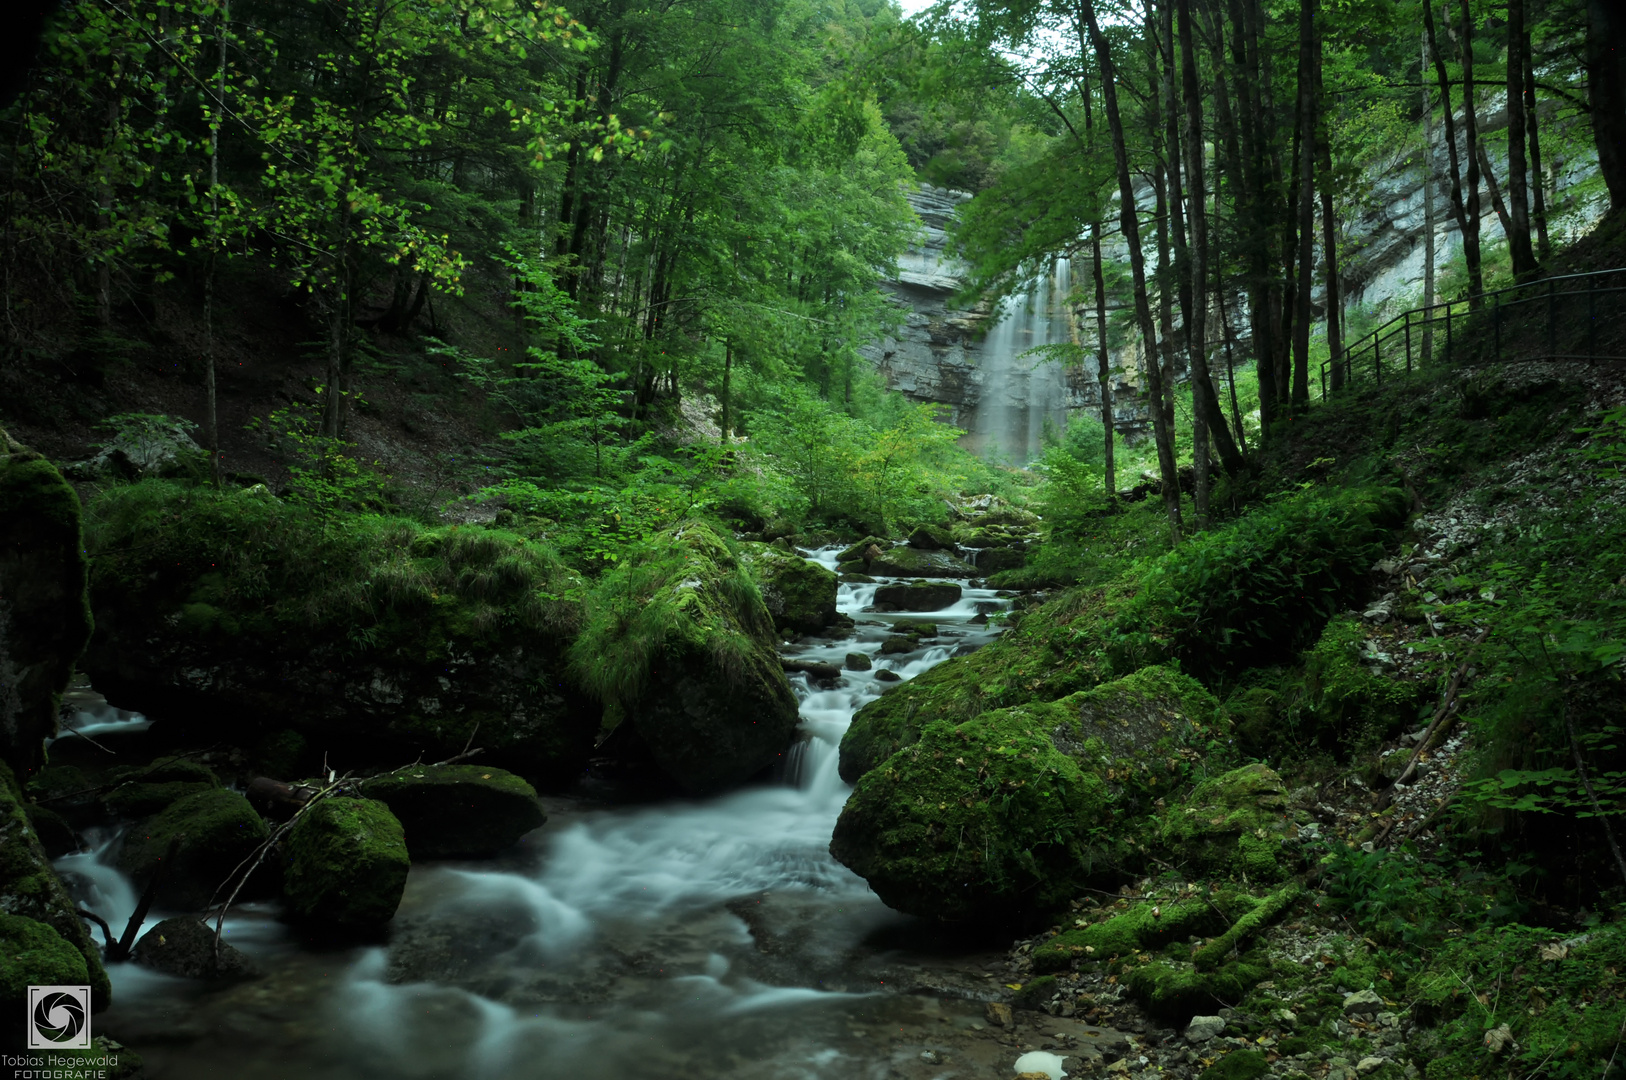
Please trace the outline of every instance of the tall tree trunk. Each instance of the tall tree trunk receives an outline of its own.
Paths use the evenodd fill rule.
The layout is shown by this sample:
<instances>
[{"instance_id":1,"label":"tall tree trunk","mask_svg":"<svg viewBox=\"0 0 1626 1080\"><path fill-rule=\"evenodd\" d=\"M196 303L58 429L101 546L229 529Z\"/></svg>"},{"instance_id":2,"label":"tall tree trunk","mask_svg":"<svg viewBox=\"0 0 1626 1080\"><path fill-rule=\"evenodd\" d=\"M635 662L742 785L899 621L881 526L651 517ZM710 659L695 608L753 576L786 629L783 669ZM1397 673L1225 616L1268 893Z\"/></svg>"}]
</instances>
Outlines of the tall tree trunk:
<instances>
[{"instance_id":1,"label":"tall tree trunk","mask_svg":"<svg viewBox=\"0 0 1626 1080\"><path fill-rule=\"evenodd\" d=\"M1511 238L1514 228L1507 205L1503 199L1502 193L1487 155L1482 140L1477 147L1477 157L1483 179L1491 198L1492 206L1505 235Z\"/></svg>"},{"instance_id":2,"label":"tall tree trunk","mask_svg":"<svg viewBox=\"0 0 1626 1080\"><path fill-rule=\"evenodd\" d=\"M220 113L224 106L226 91L226 27L230 17L230 5L228 0L217 15L217 40L218 60L216 86L216 100L210 110L210 247L205 279L204 308L206 367L206 440L210 455L212 482L217 489L221 484L221 476L217 396L217 363L213 314L217 256L220 239L219 198L219 151Z\"/></svg>"},{"instance_id":3,"label":"tall tree trunk","mask_svg":"<svg viewBox=\"0 0 1626 1080\"><path fill-rule=\"evenodd\" d=\"M1432 13L1432 0L1428 0L1422 6L1428 51L1432 58L1440 93L1450 173L1450 205L1461 236L1470 279L1470 292L1482 292L1479 275L1477 232L1473 231L1473 241L1470 246L1471 224L1465 202L1454 112L1451 104L1450 85L1443 55L1440 49ZM1449 27L1449 0L1443 0L1441 9Z\"/></svg>"},{"instance_id":4,"label":"tall tree trunk","mask_svg":"<svg viewBox=\"0 0 1626 1080\"><path fill-rule=\"evenodd\" d=\"M1538 106L1534 73L1531 31L1527 24L1521 45L1524 80L1525 115L1529 141L1529 158L1531 174L1533 178L1533 217L1536 234L1536 254L1539 262L1545 262L1550 256L1550 246L1545 199L1545 179L1542 167L1539 134Z\"/></svg>"},{"instance_id":5,"label":"tall tree trunk","mask_svg":"<svg viewBox=\"0 0 1626 1080\"><path fill-rule=\"evenodd\" d=\"M1101 405L1102 424L1104 431L1104 472L1103 481L1105 496L1110 505L1116 498L1115 465L1115 423L1108 340L1106 297L1100 236L1102 224L1097 211L1090 233L1098 350L1098 365L1097 374ZM1080 87L1087 137L1093 142L1093 115L1089 73L1087 67ZM1079 28L1080 44L1086 47L1086 33L1081 23ZM1087 58L1089 50L1085 47L1080 50Z\"/></svg>"},{"instance_id":6,"label":"tall tree trunk","mask_svg":"<svg viewBox=\"0 0 1626 1080\"><path fill-rule=\"evenodd\" d=\"M1241 170L1245 176L1241 232L1249 291L1249 321L1253 336L1262 427L1267 431L1277 416L1276 342L1279 319L1273 307L1273 262L1270 242L1272 210L1267 173L1264 129L1266 106L1263 100L1263 81L1256 35L1250 31L1254 0L1228 0L1232 26L1231 45L1243 160Z\"/></svg>"},{"instance_id":7,"label":"tall tree trunk","mask_svg":"<svg viewBox=\"0 0 1626 1080\"><path fill-rule=\"evenodd\" d=\"M1465 209L1468 228L1464 233L1464 249L1470 282L1470 308L1477 309L1483 305L1483 279L1481 259L1481 240L1480 155L1473 71L1472 24L1469 0L1460 0L1463 33L1458 40L1449 19L1449 0L1445 5L1447 33L1458 42L1462 65L1465 147L1467 155Z\"/></svg>"},{"instance_id":8,"label":"tall tree trunk","mask_svg":"<svg viewBox=\"0 0 1626 1080\"><path fill-rule=\"evenodd\" d=\"M1201 95L1198 76L1190 0L1177 0L1185 119L1184 145L1191 234L1190 257L1190 278L1193 293L1188 316L1191 322L1193 397L1197 418L1204 426L1226 472L1237 477L1245 464L1228 430L1215 391L1208 362L1207 331L1209 243ZM1201 513L1206 513L1207 497L1206 469L1199 469L1199 484L1204 496Z\"/></svg>"},{"instance_id":9,"label":"tall tree trunk","mask_svg":"<svg viewBox=\"0 0 1626 1080\"><path fill-rule=\"evenodd\" d=\"M1340 389L1342 385L1341 355L1343 350L1341 294L1338 271L1336 219L1334 215L1332 162L1330 148L1330 134L1326 120L1326 110L1323 104L1318 110L1315 138L1322 224L1322 240L1326 303L1325 321L1332 389ZM1324 36L1317 30L1315 52L1315 91L1318 102L1324 102L1323 66Z\"/></svg>"},{"instance_id":10,"label":"tall tree trunk","mask_svg":"<svg viewBox=\"0 0 1626 1080\"><path fill-rule=\"evenodd\" d=\"M1523 68L1525 33L1524 0L1508 0L1506 101L1508 116L1508 164L1507 201L1512 230L1509 234L1510 253L1515 280L1522 282L1530 279L1536 272L1536 261L1531 242L1526 175L1525 142L1524 77Z\"/></svg>"},{"instance_id":11,"label":"tall tree trunk","mask_svg":"<svg viewBox=\"0 0 1626 1080\"><path fill-rule=\"evenodd\" d=\"M1232 419L1238 448L1242 453L1246 454L1246 436L1244 422L1240 411L1235 379L1233 352L1233 335L1231 329L1223 283L1218 262L1215 262L1215 287L1226 356L1226 368Z\"/></svg>"},{"instance_id":12,"label":"tall tree trunk","mask_svg":"<svg viewBox=\"0 0 1626 1080\"><path fill-rule=\"evenodd\" d=\"M1128 158L1127 145L1116 93L1116 69L1108 42L1098 26L1092 0L1081 0L1092 47L1100 63L1104 106L1112 139L1119 186L1121 227L1129 253L1137 322L1146 350L1148 391L1153 404L1152 417L1165 510L1170 524L1172 543L1180 543L1182 530L1179 486L1171 436L1159 404L1164 396L1154 351L1156 338L1148 296L1137 214Z\"/></svg>"},{"instance_id":13,"label":"tall tree trunk","mask_svg":"<svg viewBox=\"0 0 1626 1080\"><path fill-rule=\"evenodd\" d=\"M1626 208L1626 15L1614 0L1586 0L1587 19L1586 64L1590 113L1600 168L1614 209Z\"/></svg>"},{"instance_id":14,"label":"tall tree trunk","mask_svg":"<svg viewBox=\"0 0 1626 1080\"><path fill-rule=\"evenodd\" d=\"M1308 405L1308 362L1313 256L1314 205L1314 173L1317 118L1317 103L1314 91L1314 0L1300 0L1300 49L1298 77L1299 85L1298 99L1301 130L1300 141L1298 216L1298 270L1293 351L1292 402L1296 413L1301 413Z\"/></svg>"},{"instance_id":15,"label":"tall tree trunk","mask_svg":"<svg viewBox=\"0 0 1626 1080\"><path fill-rule=\"evenodd\" d=\"M722 386L721 431L721 442L726 445L731 441L732 420L731 411L731 376L733 352L733 340L731 335L725 339L725 362Z\"/></svg>"},{"instance_id":16,"label":"tall tree trunk","mask_svg":"<svg viewBox=\"0 0 1626 1080\"><path fill-rule=\"evenodd\" d=\"M1432 113L1432 104L1427 85L1427 76L1429 65L1429 48L1427 35L1422 38L1419 81L1422 86L1422 110L1424 130L1424 152L1422 162L1422 191L1425 227L1424 243L1425 247L1423 297L1425 319L1422 340L1422 364L1428 365L1432 355L1433 335L1432 308L1435 302L1436 242L1437 220L1434 197L1435 188Z\"/></svg>"}]
</instances>

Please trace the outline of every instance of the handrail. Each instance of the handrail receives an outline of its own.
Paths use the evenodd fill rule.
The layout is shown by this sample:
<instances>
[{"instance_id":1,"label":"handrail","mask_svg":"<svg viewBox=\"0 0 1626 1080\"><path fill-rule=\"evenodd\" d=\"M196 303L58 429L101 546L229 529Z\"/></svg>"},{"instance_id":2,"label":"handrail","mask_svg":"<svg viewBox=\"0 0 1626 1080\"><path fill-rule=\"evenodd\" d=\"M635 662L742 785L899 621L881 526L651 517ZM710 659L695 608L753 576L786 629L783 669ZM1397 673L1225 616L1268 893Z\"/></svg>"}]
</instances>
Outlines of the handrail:
<instances>
[{"instance_id":1,"label":"handrail","mask_svg":"<svg viewBox=\"0 0 1626 1080\"><path fill-rule=\"evenodd\" d=\"M1404 334L1405 372L1412 371L1412 330L1415 325L1425 334L1425 342L1431 340L1439 323L1444 323L1447 356L1452 352L1454 320L1488 315L1493 323L1496 355L1501 353L1502 310L1545 300L1548 308L1545 355L1558 355L1556 310L1558 298L1585 295L1589 297L1587 325L1588 353L1592 351L1597 318L1596 297L1600 294L1626 292L1626 287L1618 286L1556 289L1558 283L1574 283L1626 272L1626 267L1541 278L1470 296L1410 309L1394 316L1343 349L1340 356L1320 363L1323 400L1328 396L1328 372L1335 365L1341 369L1346 381L1354 381L1355 358L1371 351L1373 372L1380 386L1383 378L1383 343ZM1500 299L1507 294L1539 289L1539 296L1525 296L1505 303ZM1469 303L1469 311L1458 316L1453 310Z\"/></svg>"}]
</instances>

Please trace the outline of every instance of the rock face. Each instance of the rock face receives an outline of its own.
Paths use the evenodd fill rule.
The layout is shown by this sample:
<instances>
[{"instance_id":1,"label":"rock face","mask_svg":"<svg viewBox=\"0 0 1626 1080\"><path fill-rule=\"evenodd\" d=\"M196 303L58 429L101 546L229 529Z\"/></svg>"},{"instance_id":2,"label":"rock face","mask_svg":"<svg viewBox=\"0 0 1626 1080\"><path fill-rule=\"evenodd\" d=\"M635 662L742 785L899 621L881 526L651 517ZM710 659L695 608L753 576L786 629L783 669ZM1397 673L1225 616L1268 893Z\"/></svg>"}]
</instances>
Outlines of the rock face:
<instances>
[{"instance_id":1,"label":"rock face","mask_svg":"<svg viewBox=\"0 0 1626 1080\"><path fill-rule=\"evenodd\" d=\"M412 858L478 858L492 856L512 846L520 837L545 823L546 817L531 786L518 776L498 769L468 765L414 766L367 780L360 786L365 797L385 803L404 828L407 847Z\"/></svg>"},{"instance_id":2,"label":"rock face","mask_svg":"<svg viewBox=\"0 0 1626 1080\"><path fill-rule=\"evenodd\" d=\"M101 962L99 950L76 911L77 906L49 864L48 858L28 821L19 787L8 767L0 761L0 911L46 926L79 955L79 969L87 975L72 982L91 985L94 1007L103 1008L110 999L111 986ZM27 964L9 959L15 956L8 944L0 955L0 969L12 977L11 963L22 963L14 971L30 976L23 985L54 983L42 977L46 970L33 971ZM46 940L25 926L16 929L16 933L29 933L31 940ZM55 955L55 946L36 957L44 965L47 953Z\"/></svg>"},{"instance_id":3,"label":"rock face","mask_svg":"<svg viewBox=\"0 0 1626 1080\"><path fill-rule=\"evenodd\" d=\"M223 940L216 956L214 928L193 916L178 916L161 922L146 932L132 950L131 957L138 964L181 978L208 980L228 980L252 977L259 972L242 952Z\"/></svg>"},{"instance_id":4,"label":"rock face","mask_svg":"<svg viewBox=\"0 0 1626 1080\"><path fill-rule=\"evenodd\" d=\"M86 598L88 565L83 546L79 498L50 462L14 441L0 428L0 757L20 772L30 771L41 762L42 741L56 734L58 703L92 631L91 614Z\"/></svg>"},{"instance_id":5,"label":"rock face","mask_svg":"<svg viewBox=\"0 0 1626 1080\"><path fill-rule=\"evenodd\" d=\"M836 607L837 587L836 575L820 564L761 544L743 544L742 559L758 582L764 602L778 630L787 634L815 634L839 621Z\"/></svg>"},{"instance_id":6,"label":"rock face","mask_svg":"<svg viewBox=\"0 0 1626 1080\"><path fill-rule=\"evenodd\" d=\"M393 918L403 893L410 864L403 827L384 803L369 799L329 798L306 812L288 835L283 891L291 914L301 920L341 930L358 931L374 929Z\"/></svg>"},{"instance_id":7,"label":"rock face","mask_svg":"<svg viewBox=\"0 0 1626 1080\"><path fill-rule=\"evenodd\" d=\"M1150 822L1151 802L1128 777L1156 775L1184 740L1202 740L1224 731L1214 699L1195 680L1155 667L1055 702L993 710L962 723L940 720L925 724L917 740L863 775L838 820L831 845L832 855L866 879L885 904L908 913L954 922L985 916L1034 917L1055 911L1124 856L1135 837ZM1101 833L1094 827L1109 821L1113 829Z\"/></svg>"},{"instance_id":8,"label":"rock face","mask_svg":"<svg viewBox=\"0 0 1626 1080\"><path fill-rule=\"evenodd\" d=\"M156 903L173 909L202 910L237 866L269 836L267 826L242 795L225 789L210 789L177 800L143 824L134 825L126 835L116 860L120 870L131 876L140 889L163 867ZM163 865L172 840L180 840L173 862Z\"/></svg>"},{"instance_id":9,"label":"rock face","mask_svg":"<svg viewBox=\"0 0 1626 1080\"><path fill-rule=\"evenodd\" d=\"M773 621L749 572L709 526L689 522L624 558L622 565L604 577L588 602L588 625L571 649L572 670L604 702L606 728L630 722L656 763L683 788L694 793L715 792L740 782L783 757L798 722L797 705L781 667Z\"/></svg>"}]
</instances>

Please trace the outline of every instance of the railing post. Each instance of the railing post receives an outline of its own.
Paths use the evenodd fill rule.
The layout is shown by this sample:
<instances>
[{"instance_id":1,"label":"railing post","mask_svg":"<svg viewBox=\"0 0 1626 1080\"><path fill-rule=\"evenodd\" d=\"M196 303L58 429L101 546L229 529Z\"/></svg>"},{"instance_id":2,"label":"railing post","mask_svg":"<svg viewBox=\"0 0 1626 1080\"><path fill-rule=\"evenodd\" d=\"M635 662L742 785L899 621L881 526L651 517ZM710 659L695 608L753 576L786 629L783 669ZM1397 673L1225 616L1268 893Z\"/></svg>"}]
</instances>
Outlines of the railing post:
<instances>
[{"instance_id":1,"label":"railing post","mask_svg":"<svg viewBox=\"0 0 1626 1080\"><path fill-rule=\"evenodd\" d=\"M1408 375L1412 372L1411 330L1409 320L1410 310L1405 315L1404 323L1406 356L1406 371Z\"/></svg>"},{"instance_id":2,"label":"railing post","mask_svg":"<svg viewBox=\"0 0 1626 1080\"><path fill-rule=\"evenodd\" d=\"M1549 279L1547 293L1547 352L1551 355L1555 355L1557 351L1556 346L1556 326L1555 293L1554 282Z\"/></svg>"}]
</instances>

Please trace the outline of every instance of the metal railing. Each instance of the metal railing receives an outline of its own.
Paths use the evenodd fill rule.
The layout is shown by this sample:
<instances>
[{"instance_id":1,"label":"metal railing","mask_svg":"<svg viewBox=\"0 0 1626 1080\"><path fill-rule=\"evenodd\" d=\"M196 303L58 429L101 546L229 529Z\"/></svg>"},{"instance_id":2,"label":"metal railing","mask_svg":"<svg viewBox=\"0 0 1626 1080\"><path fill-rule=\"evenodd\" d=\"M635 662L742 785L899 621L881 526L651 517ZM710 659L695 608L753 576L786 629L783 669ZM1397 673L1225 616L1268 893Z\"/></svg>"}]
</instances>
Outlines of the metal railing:
<instances>
[{"instance_id":1,"label":"metal railing","mask_svg":"<svg viewBox=\"0 0 1626 1080\"><path fill-rule=\"evenodd\" d=\"M1438 362L1451 363L1460 359L1494 362L1506 359L1537 360L1621 360L1625 357L1597 355L1598 323L1621 319L1620 305L1599 312L1600 298L1626 293L1626 285L1605 284L1604 279L1616 274L1626 278L1626 267L1540 279L1484 293L1475 309L1466 298L1408 310L1382 324L1346 348L1341 357L1320 364L1322 398L1327 397L1335 364L1345 386L1370 377L1380 386L1385 378L1410 373L1417 367ZM1454 354L1470 341L1478 346L1488 325L1491 354L1460 358ZM1534 328L1538 338L1532 342L1531 308L1545 307L1545 324ZM1578 316L1585 307L1578 332L1573 319L1566 319L1561 332L1561 315ZM1519 345L1519 356L1504 356L1505 346Z\"/></svg>"}]
</instances>

